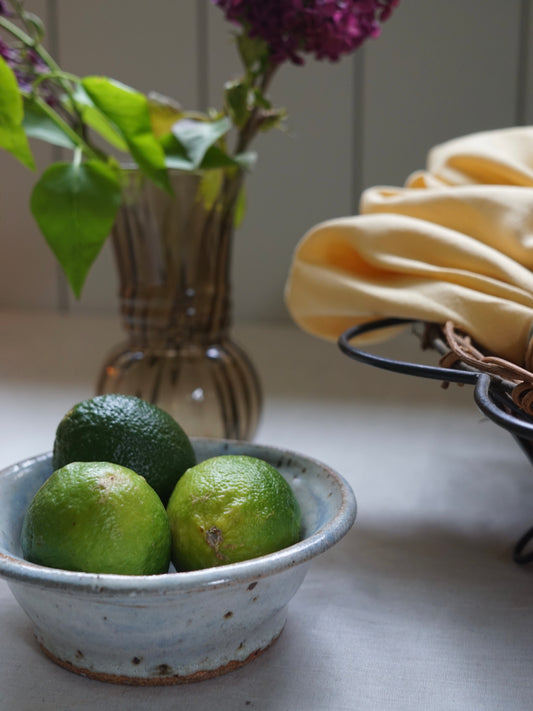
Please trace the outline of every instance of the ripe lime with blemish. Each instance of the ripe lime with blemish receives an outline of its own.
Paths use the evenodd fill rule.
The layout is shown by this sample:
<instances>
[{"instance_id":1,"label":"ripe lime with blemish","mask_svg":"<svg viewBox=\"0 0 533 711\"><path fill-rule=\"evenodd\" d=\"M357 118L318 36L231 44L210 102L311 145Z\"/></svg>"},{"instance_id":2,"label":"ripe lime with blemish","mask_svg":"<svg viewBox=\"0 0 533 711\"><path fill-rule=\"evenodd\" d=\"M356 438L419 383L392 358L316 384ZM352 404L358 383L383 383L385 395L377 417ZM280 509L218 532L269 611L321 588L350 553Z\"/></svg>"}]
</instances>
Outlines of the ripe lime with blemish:
<instances>
[{"instance_id":1,"label":"ripe lime with blemish","mask_svg":"<svg viewBox=\"0 0 533 711\"><path fill-rule=\"evenodd\" d=\"M25 514L21 539L23 554L27 560L44 566L91 573L110 573L128 575L152 575L167 572L170 561L171 538L169 524L165 509L159 497L145 479L129 469L116 464L104 462L73 462L56 471L47 479L34 496Z\"/></svg>"},{"instance_id":2,"label":"ripe lime with blemish","mask_svg":"<svg viewBox=\"0 0 533 711\"><path fill-rule=\"evenodd\" d=\"M264 460L244 455L223 455L208 459L187 470L178 482L170 498L167 509L172 535L172 560L177 570L193 570L237 562L268 554L294 544L299 540L301 517L299 505L291 488L280 472Z\"/></svg>"}]
</instances>

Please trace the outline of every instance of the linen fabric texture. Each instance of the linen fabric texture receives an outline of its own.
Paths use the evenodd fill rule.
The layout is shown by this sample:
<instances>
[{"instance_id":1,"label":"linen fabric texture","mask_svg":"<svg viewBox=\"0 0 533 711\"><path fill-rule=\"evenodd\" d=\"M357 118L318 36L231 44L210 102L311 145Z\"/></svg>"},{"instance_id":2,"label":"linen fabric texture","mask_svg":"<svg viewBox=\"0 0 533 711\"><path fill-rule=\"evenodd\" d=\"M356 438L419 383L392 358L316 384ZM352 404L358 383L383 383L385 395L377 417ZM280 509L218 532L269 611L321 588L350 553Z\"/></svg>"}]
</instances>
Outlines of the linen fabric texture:
<instances>
[{"instance_id":1,"label":"linen fabric texture","mask_svg":"<svg viewBox=\"0 0 533 711\"><path fill-rule=\"evenodd\" d=\"M409 175L404 187L377 186L362 192L359 214L330 220L314 226L297 244L284 295L290 315L302 329L327 340L335 340L348 328L380 318L397 317L444 324L447 320L466 333L486 351L526 367L533 365L524 362L533 322L533 127L516 127L468 135L437 146L428 153L427 168ZM387 337L390 332L361 336L360 343Z\"/></svg>"}]
</instances>

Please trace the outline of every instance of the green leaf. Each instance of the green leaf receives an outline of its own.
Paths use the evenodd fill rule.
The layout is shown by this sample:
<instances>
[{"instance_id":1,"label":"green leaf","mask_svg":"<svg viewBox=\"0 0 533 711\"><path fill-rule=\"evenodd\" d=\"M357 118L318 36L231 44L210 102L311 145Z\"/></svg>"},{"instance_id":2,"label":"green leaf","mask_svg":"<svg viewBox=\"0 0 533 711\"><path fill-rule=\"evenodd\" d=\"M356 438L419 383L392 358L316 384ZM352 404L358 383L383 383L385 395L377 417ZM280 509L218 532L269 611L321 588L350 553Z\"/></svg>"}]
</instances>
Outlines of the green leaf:
<instances>
[{"instance_id":1,"label":"green leaf","mask_svg":"<svg viewBox=\"0 0 533 711\"><path fill-rule=\"evenodd\" d=\"M218 139L227 133L231 127L231 122L229 118L225 117L224 118L211 122L184 119L177 122L172 126L172 133L185 149L187 155L196 169L200 167L208 149L216 143Z\"/></svg>"},{"instance_id":2,"label":"green leaf","mask_svg":"<svg viewBox=\"0 0 533 711\"><path fill-rule=\"evenodd\" d=\"M230 167L235 167L239 165L237 161L220 148L217 146L211 146L206 152L200 164L199 169L204 170L223 168Z\"/></svg>"},{"instance_id":3,"label":"green leaf","mask_svg":"<svg viewBox=\"0 0 533 711\"><path fill-rule=\"evenodd\" d=\"M282 108L277 109L273 109L263 112L260 117L260 122L259 129L263 132L271 130L269 129L280 127L287 118L288 114L286 109Z\"/></svg>"},{"instance_id":4,"label":"green leaf","mask_svg":"<svg viewBox=\"0 0 533 711\"><path fill-rule=\"evenodd\" d=\"M22 125L28 137L39 139L56 146L65 147L71 149L75 149L76 145L56 124L30 96L24 100L24 117Z\"/></svg>"},{"instance_id":5,"label":"green leaf","mask_svg":"<svg viewBox=\"0 0 533 711\"><path fill-rule=\"evenodd\" d=\"M242 128L249 116L248 98L249 92L249 86L247 82L243 80L236 80L225 83L225 101L228 112L233 122L237 128Z\"/></svg>"},{"instance_id":6,"label":"green leaf","mask_svg":"<svg viewBox=\"0 0 533 711\"><path fill-rule=\"evenodd\" d=\"M157 185L170 192L170 185L165 165L165 156L162 148L152 130L147 98L141 93L113 80L103 77L87 77L82 80L83 87L95 105L117 128L126 143L133 158L141 170L153 180Z\"/></svg>"},{"instance_id":7,"label":"green leaf","mask_svg":"<svg viewBox=\"0 0 533 711\"><path fill-rule=\"evenodd\" d=\"M173 154L171 153L166 156L165 162L168 169L174 169L186 171L191 171L195 170L194 167L188 159L183 157L178 154Z\"/></svg>"},{"instance_id":8,"label":"green leaf","mask_svg":"<svg viewBox=\"0 0 533 711\"><path fill-rule=\"evenodd\" d=\"M212 170L203 174L200 183L199 190L204 208L208 211L213 207L218 197L223 184L224 172L223 170Z\"/></svg>"},{"instance_id":9,"label":"green leaf","mask_svg":"<svg viewBox=\"0 0 533 711\"><path fill-rule=\"evenodd\" d=\"M192 162L182 144L178 141L174 135L170 134L161 138L161 143L165 152L167 168L173 168L186 171L205 170L209 170L232 167L244 167L251 164L251 154L241 154L235 158L231 157L227 153L217 146L212 146L208 148L199 166Z\"/></svg>"},{"instance_id":10,"label":"green leaf","mask_svg":"<svg viewBox=\"0 0 533 711\"><path fill-rule=\"evenodd\" d=\"M212 210L223 189L225 172L224 170L211 170L204 173L201 180L199 190L203 205L206 210ZM242 223L246 208L246 197L244 185L242 186L237 197L234 208L233 223L236 228Z\"/></svg>"},{"instance_id":11,"label":"green leaf","mask_svg":"<svg viewBox=\"0 0 533 711\"><path fill-rule=\"evenodd\" d=\"M272 108L271 102L265 96L257 87L253 92L254 98L254 105L266 110L268 110Z\"/></svg>"},{"instance_id":12,"label":"green leaf","mask_svg":"<svg viewBox=\"0 0 533 711\"><path fill-rule=\"evenodd\" d=\"M149 112L152 129L156 137L160 138L171 132L172 125L178 120L183 117L184 112L179 105L167 97L154 93L148 94L148 102Z\"/></svg>"},{"instance_id":13,"label":"green leaf","mask_svg":"<svg viewBox=\"0 0 533 711\"><path fill-rule=\"evenodd\" d=\"M30 203L32 212L45 238L65 272L74 294L79 297L88 272L112 228L121 200L120 182L117 173L100 161L89 161L82 163L55 163L45 171L33 190Z\"/></svg>"},{"instance_id":14,"label":"green leaf","mask_svg":"<svg viewBox=\"0 0 533 711\"><path fill-rule=\"evenodd\" d=\"M120 151L127 152L128 148L127 144L117 129L102 112L98 110L82 86L78 84L74 92L74 98L76 105L82 116L83 121L106 141Z\"/></svg>"},{"instance_id":15,"label":"green leaf","mask_svg":"<svg viewBox=\"0 0 533 711\"><path fill-rule=\"evenodd\" d=\"M25 132L21 126L17 126L9 128L0 126L0 147L8 151L24 165L32 170L35 170L35 164L33 156L31 152Z\"/></svg>"},{"instance_id":16,"label":"green leaf","mask_svg":"<svg viewBox=\"0 0 533 711\"><path fill-rule=\"evenodd\" d=\"M8 127L20 125L23 118L23 104L16 79L15 75L4 59L0 57L0 125Z\"/></svg>"},{"instance_id":17,"label":"green leaf","mask_svg":"<svg viewBox=\"0 0 533 711\"><path fill-rule=\"evenodd\" d=\"M173 134L169 133L161 138L160 142L165 154L165 160L167 168L172 168L190 171L194 170L194 167L185 150L181 143L177 140Z\"/></svg>"},{"instance_id":18,"label":"green leaf","mask_svg":"<svg viewBox=\"0 0 533 711\"><path fill-rule=\"evenodd\" d=\"M252 73L257 73L265 68L269 60L269 47L267 43L260 38L251 38L245 33L241 33L237 38L237 45L241 59L246 70Z\"/></svg>"},{"instance_id":19,"label":"green leaf","mask_svg":"<svg viewBox=\"0 0 533 711\"><path fill-rule=\"evenodd\" d=\"M22 125L24 113L23 102L14 73L4 60L0 56L0 147L8 151L28 168L35 169L35 164L27 138Z\"/></svg>"}]
</instances>

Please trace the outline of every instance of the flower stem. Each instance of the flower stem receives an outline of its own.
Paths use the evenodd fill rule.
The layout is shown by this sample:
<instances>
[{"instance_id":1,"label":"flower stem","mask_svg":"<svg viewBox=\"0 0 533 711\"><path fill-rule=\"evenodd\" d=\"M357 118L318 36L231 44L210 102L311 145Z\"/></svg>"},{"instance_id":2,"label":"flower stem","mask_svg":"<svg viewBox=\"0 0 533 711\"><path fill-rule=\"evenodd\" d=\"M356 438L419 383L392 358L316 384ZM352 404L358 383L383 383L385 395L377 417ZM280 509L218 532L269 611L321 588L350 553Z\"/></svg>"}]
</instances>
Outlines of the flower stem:
<instances>
[{"instance_id":1,"label":"flower stem","mask_svg":"<svg viewBox=\"0 0 533 711\"><path fill-rule=\"evenodd\" d=\"M70 139L76 148L76 150L80 150L90 158L97 159L102 159L102 156L88 143L65 121L43 100L37 96L33 96L33 101L38 105L39 109L45 113L50 120L54 122L57 127Z\"/></svg>"},{"instance_id":2,"label":"flower stem","mask_svg":"<svg viewBox=\"0 0 533 711\"><path fill-rule=\"evenodd\" d=\"M261 108L256 104L252 110L245 124L238 134L238 138L235 153L238 154L245 151L259 130L261 123ZM279 63L268 63L266 70L260 75L261 79L257 88L262 96L264 96L276 72L280 65Z\"/></svg>"}]
</instances>

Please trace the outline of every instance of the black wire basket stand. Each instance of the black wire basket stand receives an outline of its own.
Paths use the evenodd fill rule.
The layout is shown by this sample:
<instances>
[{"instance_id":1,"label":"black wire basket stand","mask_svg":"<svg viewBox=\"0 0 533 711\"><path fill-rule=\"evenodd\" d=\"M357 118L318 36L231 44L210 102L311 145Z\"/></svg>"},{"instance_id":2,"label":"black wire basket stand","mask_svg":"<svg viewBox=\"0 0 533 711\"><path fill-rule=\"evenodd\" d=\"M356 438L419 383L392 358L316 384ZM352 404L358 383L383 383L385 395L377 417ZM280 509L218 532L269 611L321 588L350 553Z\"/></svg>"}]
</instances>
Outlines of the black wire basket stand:
<instances>
[{"instance_id":1,"label":"black wire basket stand","mask_svg":"<svg viewBox=\"0 0 533 711\"><path fill-rule=\"evenodd\" d=\"M456 367L443 367L400 361L380 356L358 348L352 344L352 340L358 336L379 330L408 325L418 326L423 329L431 347L442 355L447 351L445 342L439 336L440 330L437 324L423 324L413 319L387 318L365 323L351 328L341 335L338 341L339 347L344 354L357 361L385 370L417 377L435 380L445 383L456 383L474 386L473 395L476 405L485 416L510 433L533 465L533 418L515 403L511 395L514 384L459 362ZM522 565L533 561L533 552L527 552L526 548L533 539L533 525L516 543L513 552L513 558L515 562Z\"/></svg>"}]
</instances>

